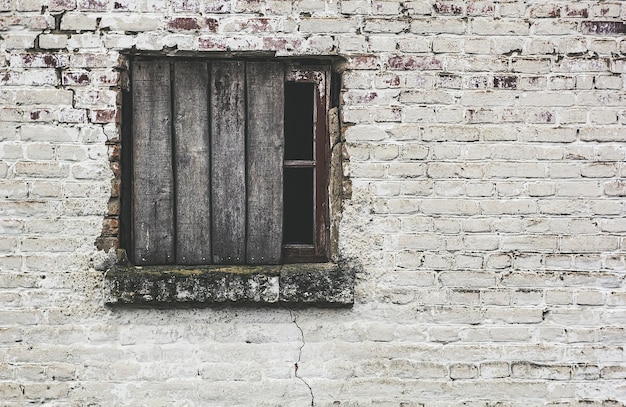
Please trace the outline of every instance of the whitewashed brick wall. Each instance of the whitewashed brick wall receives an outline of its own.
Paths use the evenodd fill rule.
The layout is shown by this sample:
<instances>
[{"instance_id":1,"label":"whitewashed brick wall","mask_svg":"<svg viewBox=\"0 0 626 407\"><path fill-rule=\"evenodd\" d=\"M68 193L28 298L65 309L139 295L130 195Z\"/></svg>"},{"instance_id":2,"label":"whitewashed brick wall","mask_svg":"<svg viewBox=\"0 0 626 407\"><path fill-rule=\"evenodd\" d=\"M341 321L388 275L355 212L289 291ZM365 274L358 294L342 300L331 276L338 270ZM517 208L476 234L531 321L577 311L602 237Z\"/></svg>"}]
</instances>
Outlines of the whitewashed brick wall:
<instances>
[{"instance_id":1,"label":"whitewashed brick wall","mask_svg":"<svg viewBox=\"0 0 626 407\"><path fill-rule=\"evenodd\" d=\"M622 1L287 0L0 0L0 405L101 406L326 406L613 407L626 405L626 277L624 201L626 194L626 3ZM340 256L360 264L353 309L210 308L206 309L111 309L104 306L103 273L116 254L95 248L115 246L119 208L119 105L124 53L132 49L175 52L272 51L281 56L342 55L342 121L351 197L346 196L339 231Z\"/></svg>"}]
</instances>

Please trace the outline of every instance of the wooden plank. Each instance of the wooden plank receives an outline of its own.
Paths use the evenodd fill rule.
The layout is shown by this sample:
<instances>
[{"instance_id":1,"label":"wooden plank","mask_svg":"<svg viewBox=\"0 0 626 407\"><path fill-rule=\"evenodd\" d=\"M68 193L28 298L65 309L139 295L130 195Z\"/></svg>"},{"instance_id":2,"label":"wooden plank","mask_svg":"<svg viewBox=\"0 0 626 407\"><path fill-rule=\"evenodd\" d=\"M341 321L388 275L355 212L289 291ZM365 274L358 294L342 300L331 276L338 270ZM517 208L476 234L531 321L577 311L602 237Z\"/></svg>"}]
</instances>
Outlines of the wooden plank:
<instances>
[{"instance_id":1,"label":"wooden plank","mask_svg":"<svg viewBox=\"0 0 626 407\"><path fill-rule=\"evenodd\" d=\"M175 261L173 230L174 230L173 199L174 189L172 168L170 71L168 62L163 61L135 61L132 68L133 117L132 144L133 173L132 210L133 232L132 256L135 264L167 264Z\"/></svg>"},{"instance_id":2,"label":"wooden plank","mask_svg":"<svg viewBox=\"0 0 626 407\"><path fill-rule=\"evenodd\" d=\"M212 201L212 213L213 217L212 232L214 238L212 243L213 263L225 264L230 263L240 264L245 262L246 210L246 194L245 129L246 125L245 102L245 64L241 61L216 61L211 64L210 115L212 119L211 125Z\"/></svg>"},{"instance_id":3,"label":"wooden plank","mask_svg":"<svg viewBox=\"0 0 626 407\"><path fill-rule=\"evenodd\" d=\"M248 211L246 256L249 264L275 264L281 261L283 211L282 206L283 193L284 119L284 79L283 64L274 62L249 62L247 66L247 116L248 120L247 143L247 199Z\"/></svg>"},{"instance_id":4,"label":"wooden plank","mask_svg":"<svg viewBox=\"0 0 626 407\"><path fill-rule=\"evenodd\" d=\"M211 206L209 121L208 116L208 70L205 62L191 61L179 61L174 64L174 93L173 97L174 127L174 146L175 156L174 167L176 186L176 263L181 264L208 264L211 260L211 221L210 210Z\"/></svg>"}]
</instances>

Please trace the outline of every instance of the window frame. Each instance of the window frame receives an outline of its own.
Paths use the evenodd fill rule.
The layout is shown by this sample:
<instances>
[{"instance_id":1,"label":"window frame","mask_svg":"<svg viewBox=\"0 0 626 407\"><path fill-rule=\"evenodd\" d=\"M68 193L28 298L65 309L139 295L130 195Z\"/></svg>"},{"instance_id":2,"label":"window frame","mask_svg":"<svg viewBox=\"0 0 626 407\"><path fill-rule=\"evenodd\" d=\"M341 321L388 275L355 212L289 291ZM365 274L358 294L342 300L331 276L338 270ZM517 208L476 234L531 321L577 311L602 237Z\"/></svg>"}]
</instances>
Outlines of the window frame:
<instances>
[{"instance_id":1,"label":"window frame","mask_svg":"<svg viewBox=\"0 0 626 407\"><path fill-rule=\"evenodd\" d=\"M304 83L312 83L314 87L313 151L314 171L313 205L314 209L314 215L313 219L314 229L313 245L283 243L282 251L283 255L282 263L319 262L327 261L330 256L328 243L330 230L329 217L330 134L329 130L330 84L331 77L329 68L320 69L307 65L290 64L285 66L285 82ZM297 160L284 160L283 168L298 167Z\"/></svg>"},{"instance_id":2,"label":"window frame","mask_svg":"<svg viewBox=\"0 0 626 407\"><path fill-rule=\"evenodd\" d=\"M314 116L314 192L314 212L313 216L314 228L314 237L312 245L281 243L281 258L277 264L325 262L331 260L330 229L330 204L329 200L331 152L331 144L329 126L329 111L331 107L331 68L328 61L314 61L282 60L275 58L244 58L172 57L166 56L142 55L129 58L130 68L135 61L155 61L164 60L169 62L171 68L175 62L186 60L201 61L209 64L213 61L226 61L281 62L284 70L283 82L313 83L315 91ZM119 237L120 247L127 250L127 256L134 264L138 264L132 253L135 229L132 220L132 202L134 183L131 175L134 170L131 145L132 131L133 92L130 85L122 95L122 155L121 160L122 172L121 211ZM298 164L287 162L283 159L282 168ZM209 259L205 265L216 264ZM165 264L177 264L175 260ZM240 264L249 265L245 260ZM128 79L132 85L132 76ZM209 113L208 121L212 120Z\"/></svg>"}]
</instances>

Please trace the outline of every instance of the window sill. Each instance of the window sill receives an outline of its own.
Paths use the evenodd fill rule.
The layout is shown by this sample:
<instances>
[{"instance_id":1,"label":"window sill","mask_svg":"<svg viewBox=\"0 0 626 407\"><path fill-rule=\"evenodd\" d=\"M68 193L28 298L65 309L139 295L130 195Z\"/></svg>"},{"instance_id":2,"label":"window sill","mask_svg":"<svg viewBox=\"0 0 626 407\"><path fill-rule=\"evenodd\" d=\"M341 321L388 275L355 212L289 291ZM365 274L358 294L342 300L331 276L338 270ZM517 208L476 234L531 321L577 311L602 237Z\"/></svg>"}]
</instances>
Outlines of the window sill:
<instances>
[{"instance_id":1,"label":"window sill","mask_svg":"<svg viewBox=\"0 0 626 407\"><path fill-rule=\"evenodd\" d=\"M111 305L182 306L197 306L223 304L311 305L331 307L340 307L351 306L354 301L354 270L332 263L309 263L269 266L197 266L193 267L171 266L115 266L106 272L106 304Z\"/></svg>"}]
</instances>

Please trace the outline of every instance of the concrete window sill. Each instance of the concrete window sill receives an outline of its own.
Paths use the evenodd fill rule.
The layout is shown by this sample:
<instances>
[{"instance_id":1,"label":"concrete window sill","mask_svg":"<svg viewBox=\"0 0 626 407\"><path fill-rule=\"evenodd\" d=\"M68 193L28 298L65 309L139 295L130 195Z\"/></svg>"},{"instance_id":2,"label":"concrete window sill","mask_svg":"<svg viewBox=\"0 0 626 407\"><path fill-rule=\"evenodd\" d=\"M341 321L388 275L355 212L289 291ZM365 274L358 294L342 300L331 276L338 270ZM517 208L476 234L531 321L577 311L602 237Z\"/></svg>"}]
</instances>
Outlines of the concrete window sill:
<instances>
[{"instance_id":1,"label":"concrete window sill","mask_svg":"<svg viewBox=\"0 0 626 407\"><path fill-rule=\"evenodd\" d=\"M106 272L106 304L111 305L176 306L199 306L231 303L237 304L305 305L344 307L353 305L354 299L354 270L332 263L309 263L269 266L197 266L193 267L171 266L116 266Z\"/></svg>"}]
</instances>

